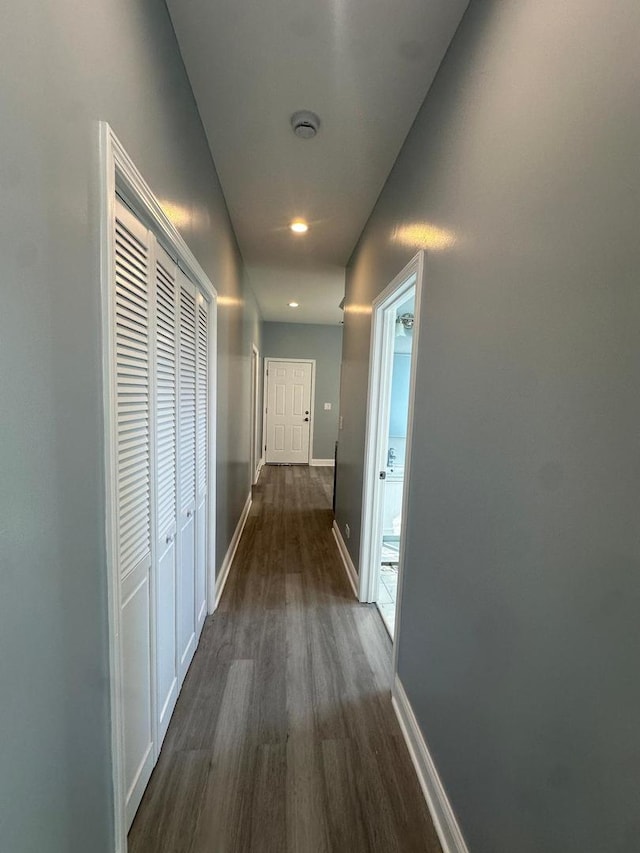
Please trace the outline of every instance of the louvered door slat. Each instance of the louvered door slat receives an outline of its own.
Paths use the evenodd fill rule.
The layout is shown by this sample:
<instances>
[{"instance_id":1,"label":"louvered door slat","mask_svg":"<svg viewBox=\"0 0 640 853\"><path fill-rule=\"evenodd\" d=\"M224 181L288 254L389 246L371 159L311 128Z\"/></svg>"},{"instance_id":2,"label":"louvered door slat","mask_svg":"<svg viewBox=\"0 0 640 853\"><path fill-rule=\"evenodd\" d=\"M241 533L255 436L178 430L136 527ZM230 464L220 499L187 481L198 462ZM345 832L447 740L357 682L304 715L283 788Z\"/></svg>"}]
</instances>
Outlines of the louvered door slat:
<instances>
[{"instance_id":1,"label":"louvered door slat","mask_svg":"<svg viewBox=\"0 0 640 853\"><path fill-rule=\"evenodd\" d=\"M181 283L180 290L180 388L179 410L180 440L179 452L180 460L180 506L185 507L195 499L196 406L196 308L195 295Z\"/></svg>"},{"instance_id":2,"label":"louvered door slat","mask_svg":"<svg viewBox=\"0 0 640 853\"><path fill-rule=\"evenodd\" d=\"M208 429L208 306L205 300L200 296L198 302L197 342L197 492L199 496L203 495L207 486L207 453Z\"/></svg>"},{"instance_id":3,"label":"louvered door slat","mask_svg":"<svg viewBox=\"0 0 640 853\"><path fill-rule=\"evenodd\" d=\"M149 434L150 413L149 380L149 249L143 238L144 230L133 234L130 215L119 206L115 226L115 339L116 408L118 535L119 566L121 575L125 577L150 550L150 457Z\"/></svg>"},{"instance_id":4,"label":"louvered door slat","mask_svg":"<svg viewBox=\"0 0 640 853\"><path fill-rule=\"evenodd\" d=\"M178 585L178 623L177 628L179 672L179 682L183 680L194 652L196 643L195 622L195 532L196 404L197 312L195 287L180 269L178 275L178 446L178 565L177 569Z\"/></svg>"},{"instance_id":5,"label":"louvered door slat","mask_svg":"<svg viewBox=\"0 0 640 853\"><path fill-rule=\"evenodd\" d=\"M206 574L208 541L207 526L208 433L209 382L208 323L208 304L201 293L197 296L197 368L196 391L196 538L195 594L196 612L196 626L198 630L202 627L206 613Z\"/></svg>"},{"instance_id":6,"label":"louvered door slat","mask_svg":"<svg viewBox=\"0 0 640 853\"><path fill-rule=\"evenodd\" d=\"M163 537L175 522L176 516L176 311L175 306L176 290L175 265L163 250L159 250L156 265L156 434L157 474L157 512L159 537Z\"/></svg>"},{"instance_id":7,"label":"louvered door slat","mask_svg":"<svg viewBox=\"0 0 640 853\"><path fill-rule=\"evenodd\" d=\"M157 246L155 273L155 386L154 390L155 410L155 454L156 494L155 517L157 522L156 563L157 639L156 678L159 747L164 738L178 694L176 639L177 625L177 602L176 581L180 566L176 563L177 497L177 265L162 247Z\"/></svg>"}]
</instances>

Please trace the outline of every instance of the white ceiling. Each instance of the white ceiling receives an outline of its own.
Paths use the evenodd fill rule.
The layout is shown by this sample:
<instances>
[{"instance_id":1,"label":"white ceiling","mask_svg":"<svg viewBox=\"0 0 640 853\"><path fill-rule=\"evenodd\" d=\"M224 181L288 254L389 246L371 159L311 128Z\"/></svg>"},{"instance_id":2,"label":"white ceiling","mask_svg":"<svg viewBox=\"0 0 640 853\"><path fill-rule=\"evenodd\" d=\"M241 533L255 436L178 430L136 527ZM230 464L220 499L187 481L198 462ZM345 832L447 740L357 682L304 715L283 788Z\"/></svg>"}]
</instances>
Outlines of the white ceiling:
<instances>
[{"instance_id":1,"label":"white ceiling","mask_svg":"<svg viewBox=\"0 0 640 853\"><path fill-rule=\"evenodd\" d=\"M343 270L465 10L469 0L179 0L168 0L168 5L249 276L265 320L330 323L342 320L339 304L345 287ZM288 120L296 109L314 110L323 122L316 138L305 142L294 136ZM304 236L293 235L286 226L295 216L307 219L311 230ZM294 319L286 304L293 298L301 303Z\"/></svg>"}]
</instances>

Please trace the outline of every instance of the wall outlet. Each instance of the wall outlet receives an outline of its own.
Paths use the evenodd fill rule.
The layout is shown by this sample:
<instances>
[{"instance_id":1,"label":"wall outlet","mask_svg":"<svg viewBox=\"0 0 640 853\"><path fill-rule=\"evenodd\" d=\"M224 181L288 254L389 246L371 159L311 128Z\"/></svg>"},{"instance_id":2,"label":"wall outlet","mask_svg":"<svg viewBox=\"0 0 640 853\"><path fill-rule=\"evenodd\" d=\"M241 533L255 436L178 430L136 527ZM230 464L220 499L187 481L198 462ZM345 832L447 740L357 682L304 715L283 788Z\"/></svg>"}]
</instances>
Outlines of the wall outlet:
<instances>
[{"instance_id":1,"label":"wall outlet","mask_svg":"<svg viewBox=\"0 0 640 853\"><path fill-rule=\"evenodd\" d=\"M339 430L342 430L343 428L343 417L341 414L339 417Z\"/></svg>"},{"instance_id":2,"label":"wall outlet","mask_svg":"<svg viewBox=\"0 0 640 853\"><path fill-rule=\"evenodd\" d=\"M330 411L332 407L332 404L329 402L325 402L324 405L324 410L326 411Z\"/></svg>"},{"instance_id":3,"label":"wall outlet","mask_svg":"<svg viewBox=\"0 0 640 853\"><path fill-rule=\"evenodd\" d=\"M350 537L350 527L348 523L346 524L345 525L345 535L348 540Z\"/></svg>"}]
</instances>

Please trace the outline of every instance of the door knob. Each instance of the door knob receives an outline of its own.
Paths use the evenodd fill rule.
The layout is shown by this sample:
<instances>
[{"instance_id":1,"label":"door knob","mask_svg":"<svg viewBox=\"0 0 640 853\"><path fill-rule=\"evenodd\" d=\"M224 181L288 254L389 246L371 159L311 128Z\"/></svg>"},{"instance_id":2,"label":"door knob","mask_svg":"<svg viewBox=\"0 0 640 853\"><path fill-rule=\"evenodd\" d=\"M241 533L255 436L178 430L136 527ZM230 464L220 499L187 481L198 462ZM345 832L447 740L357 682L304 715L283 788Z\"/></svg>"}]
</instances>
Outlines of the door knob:
<instances>
[{"instance_id":1,"label":"door knob","mask_svg":"<svg viewBox=\"0 0 640 853\"><path fill-rule=\"evenodd\" d=\"M309 420L309 417L305 417L304 420L306 422L310 421Z\"/></svg>"},{"instance_id":2,"label":"door knob","mask_svg":"<svg viewBox=\"0 0 640 853\"><path fill-rule=\"evenodd\" d=\"M187 518L191 518L192 514L192 510L190 508L186 513Z\"/></svg>"},{"instance_id":3,"label":"door knob","mask_svg":"<svg viewBox=\"0 0 640 853\"><path fill-rule=\"evenodd\" d=\"M306 410L305 413L305 415L309 415L310 414L309 410Z\"/></svg>"}]
</instances>

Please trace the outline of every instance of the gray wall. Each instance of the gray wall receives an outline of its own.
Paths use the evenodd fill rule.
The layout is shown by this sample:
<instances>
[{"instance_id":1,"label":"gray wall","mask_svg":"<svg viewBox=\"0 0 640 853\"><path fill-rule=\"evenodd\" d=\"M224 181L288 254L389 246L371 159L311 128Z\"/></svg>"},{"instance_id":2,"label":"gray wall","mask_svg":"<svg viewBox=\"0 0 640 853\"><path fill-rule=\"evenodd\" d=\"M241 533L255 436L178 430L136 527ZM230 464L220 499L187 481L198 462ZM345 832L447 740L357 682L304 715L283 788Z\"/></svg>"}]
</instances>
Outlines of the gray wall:
<instances>
[{"instance_id":1,"label":"gray wall","mask_svg":"<svg viewBox=\"0 0 640 853\"><path fill-rule=\"evenodd\" d=\"M218 302L218 396L217 429L218 452L217 461L217 531L216 558L217 570L220 569L250 490L250 373L251 343L260 346L262 323L257 302L243 272L236 266L226 272L235 288L224 291Z\"/></svg>"},{"instance_id":2,"label":"gray wall","mask_svg":"<svg viewBox=\"0 0 640 853\"><path fill-rule=\"evenodd\" d=\"M255 345L259 353L258 383L257 394L257 433L255 437L255 454L256 466L261 458L262 432L262 405L263 363L262 359L263 339L263 323L257 301L248 282L246 288L245 311L245 325L243 347L243 353L248 362L248 372L243 370L243 375L247 375L246 404L249 415L246 419L244 425L236 423L237 428L244 429L245 443L249 448L248 453L250 453L251 433L251 378L250 374L251 368L252 346ZM249 493L252 482L252 473L247 466L247 492L245 496L245 501Z\"/></svg>"},{"instance_id":3,"label":"gray wall","mask_svg":"<svg viewBox=\"0 0 640 853\"><path fill-rule=\"evenodd\" d=\"M637 848L640 831L640 679L640 541L637 534L640 499L640 287L640 122L639 5L637 1L473 0L353 256L347 283L348 306L366 306L423 244L429 246L422 314L406 568L399 637L399 672L473 853L629 853ZM357 561L370 317L348 309L345 324L338 520L354 529L349 545Z\"/></svg>"},{"instance_id":4,"label":"gray wall","mask_svg":"<svg viewBox=\"0 0 640 853\"><path fill-rule=\"evenodd\" d=\"M342 326L265 322L263 326L263 357L316 359L315 420L313 427L313 457L319 459L333 459L335 443L338 432L338 417L342 339ZM323 406L326 401L332 404L331 411L324 411Z\"/></svg>"},{"instance_id":5,"label":"gray wall","mask_svg":"<svg viewBox=\"0 0 640 853\"><path fill-rule=\"evenodd\" d=\"M102 405L99 305L97 121L108 120L159 198L181 207L180 229L221 295L219 349L219 557L225 550L248 490L248 444L234 425L247 420L248 356L242 337L256 309L242 285L241 263L220 189L164 4L155 0L96 0L90 4L65 0L28 0L4 6L0 35L3 74L0 83L0 191L0 256L2 260L2 307L0 311L0 693L0 849L14 853L112 853L103 478Z\"/></svg>"}]
</instances>

